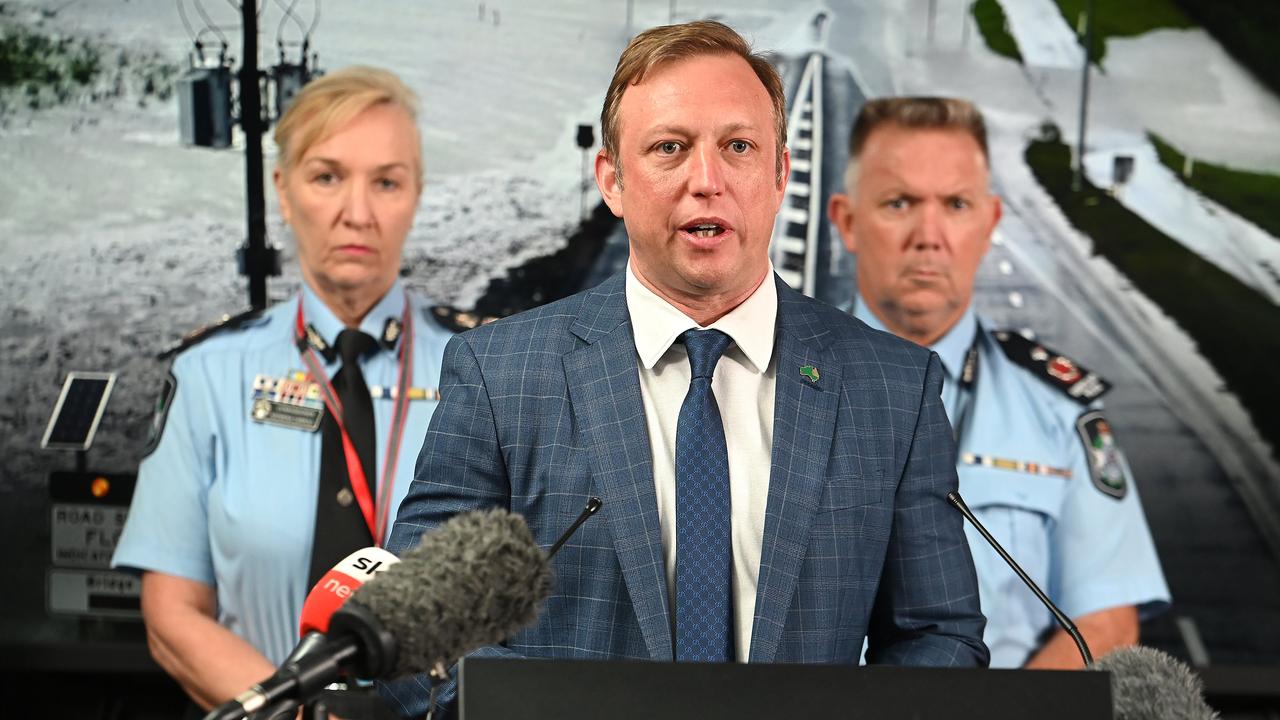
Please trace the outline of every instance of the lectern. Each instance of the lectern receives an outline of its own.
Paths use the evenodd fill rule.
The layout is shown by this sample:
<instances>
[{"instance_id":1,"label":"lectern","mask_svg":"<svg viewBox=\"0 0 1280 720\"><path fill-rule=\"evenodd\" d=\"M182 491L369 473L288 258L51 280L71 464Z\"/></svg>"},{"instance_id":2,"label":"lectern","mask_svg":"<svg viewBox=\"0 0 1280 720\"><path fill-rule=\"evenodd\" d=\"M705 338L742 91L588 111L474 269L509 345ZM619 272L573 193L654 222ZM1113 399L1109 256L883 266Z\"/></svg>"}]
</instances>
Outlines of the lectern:
<instances>
[{"instance_id":1,"label":"lectern","mask_svg":"<svg viewBox=\"0 0 1280 720\"><path fill-rule=\"evenodd\" d=\"M459 698L460 720L655 720L736 720L759 717L817 720L915 720L980 718L984 720L1112 720L1110 674L1103 672L1040 671L780 665L667 663L636 661L584 661L466 658L461 665Z\"/></svg>"}]
</instances>

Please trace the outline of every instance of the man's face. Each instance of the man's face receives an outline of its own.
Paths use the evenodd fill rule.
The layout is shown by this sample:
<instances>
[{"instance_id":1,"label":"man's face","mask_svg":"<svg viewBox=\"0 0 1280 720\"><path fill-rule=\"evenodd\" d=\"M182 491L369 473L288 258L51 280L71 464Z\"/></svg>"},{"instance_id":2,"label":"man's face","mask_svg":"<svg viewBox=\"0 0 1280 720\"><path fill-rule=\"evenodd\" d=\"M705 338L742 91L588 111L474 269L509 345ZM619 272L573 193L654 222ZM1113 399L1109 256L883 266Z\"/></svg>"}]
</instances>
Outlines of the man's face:
<instances>
[{"instance_id":1,"label":"man's face","mask_svg":"<svg viewBox=\"0 0 1280 720\"><path fill-rule=\"evenodd\" d=\"M866 140L857 166L852 195L835 195L829 203L829 216L849 251L857 255L856 275L861 296L891 331L925 345L936 341L959 320L970 302L976 270L990 243L990 236L1001 214L999 199L988 191L988 167L976 140L963 130L908 129L893 123L876 128Z\"/></svg>"},{"instance_id":2,"label":"man's face","mask_svg":"<svg viewBox=\"0 0 1280 720\"><path fill-rule=\"evenodd\" d=\"M275 180L282 214L295 233L303 276L313 288L322 294L368 291L378 295L390 288L399 271L403 246L412 222L419 196L417 130L405 109L385 104L372 106L325 139L311 146L287 172L276 171Z\"/></svg>"},{"instance_id":3,"label":"man's face","mask_svg":"<svg viewBox=\"0 0 1280 720\"><path fill-rule=\"evenodd\" d=\"M760 284L768 268L768 246L785 185L790 156L784 156L782 181L776 173L776 134L769 94L745 60L733 55L708 55L668 62L652 69L640 84L627 87L619 105L618 158L623 173L617 182L615 161L601 151L596 161L596 177L604 199L616 216L622 217L629 235L632 267L645 285L677 305L734 307Z\"/></svg>"}]
</instances>

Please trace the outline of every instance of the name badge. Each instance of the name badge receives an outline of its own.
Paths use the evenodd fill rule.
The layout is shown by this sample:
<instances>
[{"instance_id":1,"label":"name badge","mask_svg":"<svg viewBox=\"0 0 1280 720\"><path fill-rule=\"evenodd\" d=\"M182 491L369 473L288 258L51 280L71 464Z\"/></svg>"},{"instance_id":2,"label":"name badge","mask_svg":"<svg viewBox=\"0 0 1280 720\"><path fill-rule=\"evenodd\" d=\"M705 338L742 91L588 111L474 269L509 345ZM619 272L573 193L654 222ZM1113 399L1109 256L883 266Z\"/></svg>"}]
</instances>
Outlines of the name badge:
<instances>
[{"instance_id":1,"label":"name badge","mask_svg":"<svg viewBox=\"0 0 1280 720\"><path fill-rule=\"evenodd\" d=\"M320 426L325 410L318 383L310 381L305 373L291 371L286 377L277 378L261 374L255 376L253 383L250 417L255 422L311 432L315 432Z\"/></svg>"}]
</instances>

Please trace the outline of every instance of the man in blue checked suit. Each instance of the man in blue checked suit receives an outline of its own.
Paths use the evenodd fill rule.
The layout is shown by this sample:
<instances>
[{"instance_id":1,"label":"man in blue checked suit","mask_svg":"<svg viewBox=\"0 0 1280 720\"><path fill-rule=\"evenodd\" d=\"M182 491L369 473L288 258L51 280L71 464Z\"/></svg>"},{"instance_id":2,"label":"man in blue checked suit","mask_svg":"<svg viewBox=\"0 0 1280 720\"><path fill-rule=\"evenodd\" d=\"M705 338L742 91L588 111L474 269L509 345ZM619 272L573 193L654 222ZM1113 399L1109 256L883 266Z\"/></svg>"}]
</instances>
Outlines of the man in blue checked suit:
<instances>
[{"instance_id":1,"label":"man in blue checked suit","mask_svg":"<svg viewBox=\"0 0 1280 720\"><path fill-rule=\"evenodd\" d=\"M951 432L939 396L942 377L938 357L791 290L773 275L767 249L789 169L782 85L775 71L732 30L716 22L698 22L641 32L623 53L605 101L596 176L604 200L626 223L631 253L627 271L584 293L459 335L446 348L440 400L388 546L396 553L412 547L422 533L461 511L501 505L525 516L539 543L549 546L595 495L604 508L580 529L554 560L555 588L534 626L476 654L538 657L856 664L866 636L869 663L985 667L988 659L973 567L961 522L944 498L956 485ZM422 678L390 685L386 693L409 715L423 712L430 682ZM454 689L450 682L442 690L446 711Z\"/></svg>"}]
</instances>

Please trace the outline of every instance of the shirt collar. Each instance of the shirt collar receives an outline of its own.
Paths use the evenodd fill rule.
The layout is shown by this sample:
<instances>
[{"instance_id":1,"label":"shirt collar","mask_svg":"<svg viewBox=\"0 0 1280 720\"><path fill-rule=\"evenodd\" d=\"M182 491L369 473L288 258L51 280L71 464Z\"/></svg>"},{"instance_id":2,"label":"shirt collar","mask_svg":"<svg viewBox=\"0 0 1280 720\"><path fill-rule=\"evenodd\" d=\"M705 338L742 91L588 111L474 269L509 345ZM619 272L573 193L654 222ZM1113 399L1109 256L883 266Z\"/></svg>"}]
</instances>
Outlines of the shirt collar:
<instances>
[{"instance_id":1,"label":"shirt collar","mask_svg":"<svg viewBox=\"0 0 1280 720\"><path fill-rule=\"evenodd\" d=\"M683 331L700 327L697 323L641 283L628 262L626 276L626 298L637 350L641 364L645 369L652 369ZM763 373L768 367L774 347L774 333L777 317L777 291L773 278L773 269L770 263L768 272L758 288L745 301L708 327L727 333L757 373Z\"/></svg>"},{"instance_id":2,"label":"shirt collar","mask_svg":"<svg viewBox=\"0 0 1280 720\"><path fill-rule=\"evenodd\" d=\"M957 378L965 360L965 356L972 344L977 330L977 321L971 304L957 323L941 338L929 347L937 353L951 379ZM875 330L888 331L882 322L870 309L864 299L859 296L854 304L853 315Z\"/></svg>"},{"instance_id":3,"label":"shirt collar","mask_svg":"<svg viewBox=\"0 0 1280 720\"><path fill-rule=\"evenodd\" d=\"M359 329L379 341L380 348L387 321L392 318L400 320L404 312L405 294L402 281L398 278L393 285L365 316L361 322ZM345 327L332 311L304 281L302 285L302 302L305 322L311 325L331 347L335 345L337 336Z\"/></svg>"}]
</instances>

